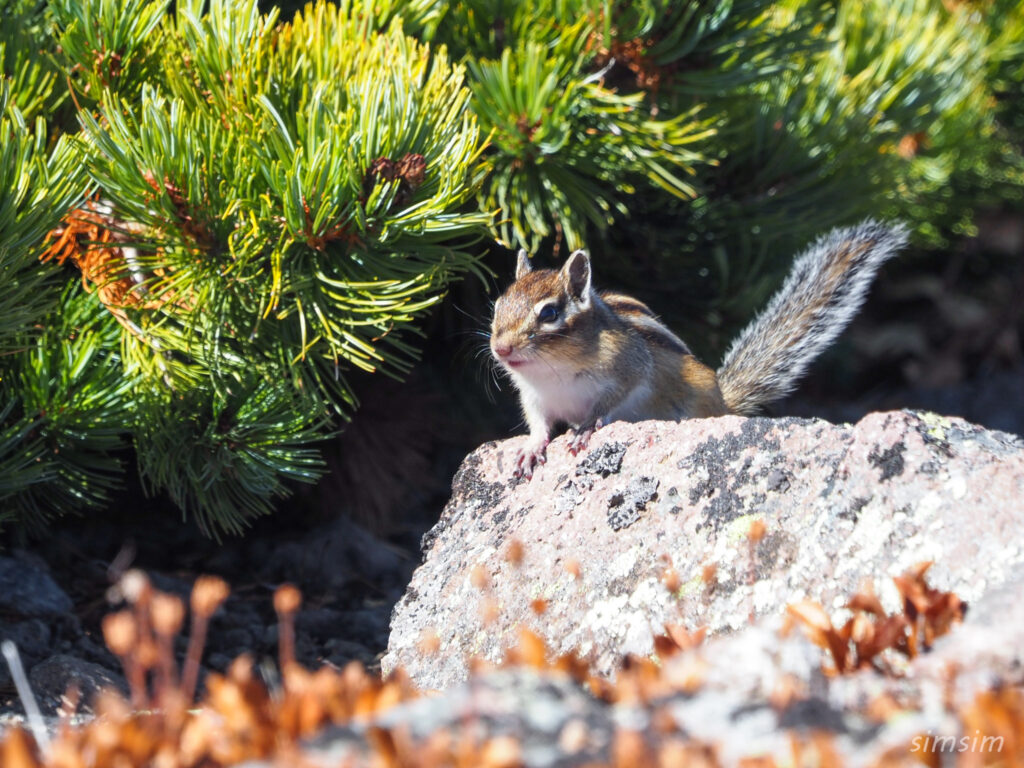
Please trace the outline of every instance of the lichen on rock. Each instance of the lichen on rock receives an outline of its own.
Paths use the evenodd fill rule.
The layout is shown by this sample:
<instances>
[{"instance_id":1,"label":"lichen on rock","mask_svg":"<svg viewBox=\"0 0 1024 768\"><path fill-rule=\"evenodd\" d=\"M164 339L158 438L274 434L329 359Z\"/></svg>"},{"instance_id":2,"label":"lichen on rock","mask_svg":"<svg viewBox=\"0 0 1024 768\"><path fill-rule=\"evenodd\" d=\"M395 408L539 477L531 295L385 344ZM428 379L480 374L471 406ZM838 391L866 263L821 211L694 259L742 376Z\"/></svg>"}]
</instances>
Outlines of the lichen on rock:
<instances>
[{"instance_id":1,"label":"lichen on rock","mask_svg":"<svg viewBox=\"0 0 1024 768\"><path fill-rule=\"evenodd\" d=\"M623 654L650 655L654 636L666 624L707 628L713 636L745 626L756 616L780 616L787 603L807 598L836 609L869 578L879 584L882 602L898 602L888 578L923 560L934 560L933 581L971 602L1002 581L1024 558L1018 539L1024 527L1024 445L1019 439L953 419L909 412L872 413L855 425L834 425L820 420L727 417L679 422L612 423L596 432L586 453L573 457L563 436L550 444L547 461L529 481L512 481L510 462L526 437L486 444L468 457L454 480L452 497L436 527L424 537L424 560L393 614L388 653L381 662L385 672L400 666L422 687L437 690L465 678L470 653L498 661L524 625L540 633L554 653L582 652L598 673L612 675ZM419 641L427 631L444 638L440 648L425 655ZM662 581L669 562L683 585L671 592ZM473 568L487 575L484 588L469 575ZM542 617L530 603L539 597L546 601ZM763 524L763 535L752 539L751 528ZM514 542L522 557L506 557Z\"/></svg>"}]
</instances>

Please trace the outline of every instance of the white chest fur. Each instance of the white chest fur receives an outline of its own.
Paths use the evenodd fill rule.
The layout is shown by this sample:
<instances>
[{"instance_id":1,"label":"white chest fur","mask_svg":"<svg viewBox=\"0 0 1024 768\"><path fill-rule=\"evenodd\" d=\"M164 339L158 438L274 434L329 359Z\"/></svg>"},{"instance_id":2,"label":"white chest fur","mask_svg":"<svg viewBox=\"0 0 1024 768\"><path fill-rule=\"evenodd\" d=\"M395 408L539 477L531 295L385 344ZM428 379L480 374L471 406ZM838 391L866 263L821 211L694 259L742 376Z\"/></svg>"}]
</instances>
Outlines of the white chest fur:
<instances>
[{"instance_id":1,"label":"white chest fur","mask_svg":"<svg viewBox=\"0 0 1024 768\"><path fill-rule=\"evenodd\" d=\"M576 426L592 417L594 406L607 388L607 384L574 369L548 365L544 363L534 363L528 375L519 371L512 371L512 378L521 395L524 408L542 414L548 423L563 422Z\"/></svg>"}]
</instances>

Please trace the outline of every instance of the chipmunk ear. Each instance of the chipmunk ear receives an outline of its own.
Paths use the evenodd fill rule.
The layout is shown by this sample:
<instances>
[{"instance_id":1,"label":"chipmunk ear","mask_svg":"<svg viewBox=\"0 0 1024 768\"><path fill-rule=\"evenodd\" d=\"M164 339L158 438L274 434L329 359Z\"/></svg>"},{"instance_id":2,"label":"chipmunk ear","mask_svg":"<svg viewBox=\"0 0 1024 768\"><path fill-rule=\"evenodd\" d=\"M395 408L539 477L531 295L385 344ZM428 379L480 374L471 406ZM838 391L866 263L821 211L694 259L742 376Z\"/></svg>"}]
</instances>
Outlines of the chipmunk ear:
<instances>
[{"instance_id":1,"label":"chipmunk ear","mask_svg":"<svg viewBox=\"0 0 1024 768\"><path fill-rule=\"evenodd\" d=\"M526 250L521 248L518 252L515 274L515 279L518 280L526 274L532 271L532 263Z\"/></svg>"},{"instance_id":2,"label":"chipmunk ear","mask_svg":"<svg viewBox=\"0 0 1024 768\"><path fill-rule=\"evenodd\" d=\"M570 295L584 302L588 301L591 290L591 266L588 253L583 250L577 250L570 255L562 269L561 274Z\"/></svg>"}]
</instances>

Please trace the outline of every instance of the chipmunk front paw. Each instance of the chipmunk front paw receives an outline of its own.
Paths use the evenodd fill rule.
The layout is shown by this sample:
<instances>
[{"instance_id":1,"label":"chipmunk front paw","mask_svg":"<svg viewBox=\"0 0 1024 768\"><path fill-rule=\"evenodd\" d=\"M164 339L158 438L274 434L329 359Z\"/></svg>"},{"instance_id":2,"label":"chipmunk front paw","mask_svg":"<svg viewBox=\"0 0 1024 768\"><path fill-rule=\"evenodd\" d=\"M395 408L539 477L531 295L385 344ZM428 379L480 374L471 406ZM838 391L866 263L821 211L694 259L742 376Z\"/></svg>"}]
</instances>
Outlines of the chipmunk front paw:
<instances>
[{"instance_id":1,"label":"chipmunk front paw","mask_svg":"<svg viewBox=\"0 0 1024 768\"><path fill-rule=\"evenodd\" d=\"M590 439L595 431L601 428L605 425L603 419L598 419L589 425L583 425L575 430L572 438L569 444L568 450L574 457L586 449Z\"/></svg>"},{"instance_id":2,"label":"chipmunk front paw","mask_svg":"<svg viewBox=\"0 0 1024 768\"><path fill-rule=\"evenodd\" d=\"M534 468L546 462L546 449L550 440L546 437L541 438L533 438L517 453L513 475L516 479L524 477L530 479L533 475Z\"/></svg>"}]
</instances>

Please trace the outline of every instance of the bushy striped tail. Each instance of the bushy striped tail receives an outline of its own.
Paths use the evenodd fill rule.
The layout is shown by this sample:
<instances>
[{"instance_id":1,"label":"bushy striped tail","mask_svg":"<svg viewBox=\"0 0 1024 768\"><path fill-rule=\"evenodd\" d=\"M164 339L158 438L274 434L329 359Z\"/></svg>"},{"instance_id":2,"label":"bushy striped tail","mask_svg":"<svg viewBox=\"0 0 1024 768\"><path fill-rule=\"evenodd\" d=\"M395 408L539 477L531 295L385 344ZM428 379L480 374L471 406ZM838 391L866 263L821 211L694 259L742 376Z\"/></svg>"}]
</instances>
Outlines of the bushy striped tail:
<instances>
[{"instance_id":1,"label":"bushy striped tail","mask_svg":"<svg viewBox=\"0 0 1024 768\"><path fill-rule=\"evenodd\" d=\"M789 393L814 359L838 336L857 312L879 267L906 244L908 233L903 225L887 225L870 220L853 227L837 229L823 236L796 260L784 284L765 309L734 341L717 373L725 403L733 413L749 414Z\"/></svg>"}]
</instances>

